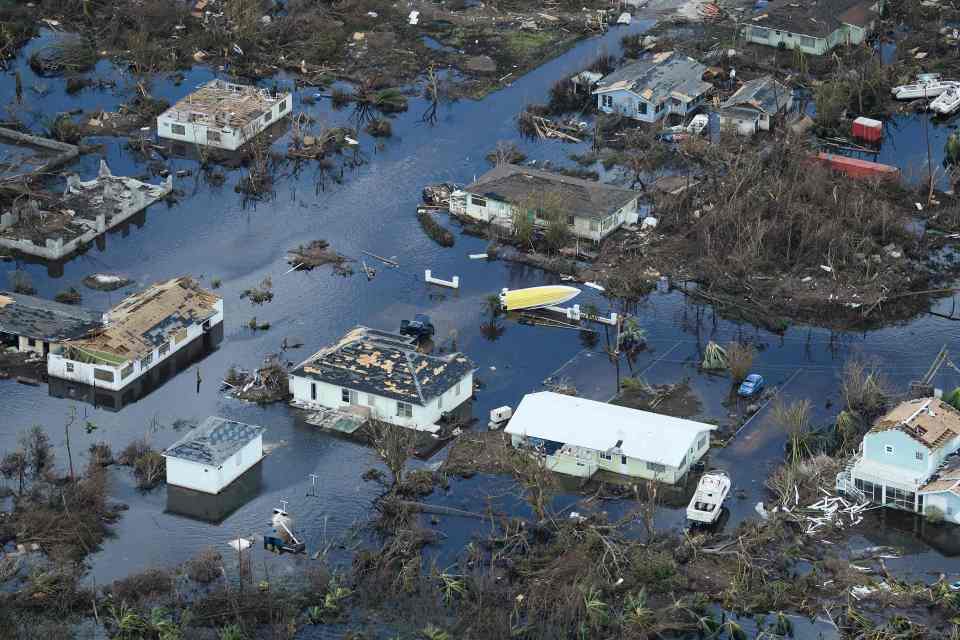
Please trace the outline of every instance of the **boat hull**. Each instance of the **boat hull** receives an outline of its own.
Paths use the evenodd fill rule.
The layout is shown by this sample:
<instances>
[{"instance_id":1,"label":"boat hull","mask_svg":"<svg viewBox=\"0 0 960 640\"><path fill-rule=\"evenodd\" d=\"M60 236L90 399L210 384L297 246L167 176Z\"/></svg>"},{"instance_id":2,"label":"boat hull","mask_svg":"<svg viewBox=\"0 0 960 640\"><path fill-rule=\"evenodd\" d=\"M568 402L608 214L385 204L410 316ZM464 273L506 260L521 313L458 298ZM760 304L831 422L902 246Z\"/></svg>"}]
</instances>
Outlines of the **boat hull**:
<instances>
[{"instance_id":1,"label":"boat hull","mask_svg":"<svg viewBox=\"0 0 960 640\"><path fill-rule=\"evenodd\" d=\"M562 285L550 285L506 291L500 295L502 307L509 311L516 310L535 309L563 304L577 296L581 291L574 287Z\"/></svg>"}]
</instances>

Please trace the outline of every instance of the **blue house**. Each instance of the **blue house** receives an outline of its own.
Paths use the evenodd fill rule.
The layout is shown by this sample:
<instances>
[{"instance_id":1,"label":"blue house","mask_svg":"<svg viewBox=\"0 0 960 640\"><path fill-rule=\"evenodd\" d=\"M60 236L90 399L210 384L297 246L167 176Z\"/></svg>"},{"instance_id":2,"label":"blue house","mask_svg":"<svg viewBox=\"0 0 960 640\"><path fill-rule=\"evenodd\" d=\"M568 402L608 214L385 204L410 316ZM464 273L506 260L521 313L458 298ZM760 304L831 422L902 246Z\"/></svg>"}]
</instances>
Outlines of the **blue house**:
<instances>
[{"instance_id":1,"label":"blue house","mask_svg":"<svg viewBox=\"0 0 960 640\"><path fill-rule=\"evenodd\" d=\"M960 512L960 470L952 470L960 447L960 412L937 398L924 398L903 402L876 422L864 438L858 455L837 478L837 489L880 505L924 514L927 507L937 507L951 522L959 522Z\"/></svg>"}]
</instances>

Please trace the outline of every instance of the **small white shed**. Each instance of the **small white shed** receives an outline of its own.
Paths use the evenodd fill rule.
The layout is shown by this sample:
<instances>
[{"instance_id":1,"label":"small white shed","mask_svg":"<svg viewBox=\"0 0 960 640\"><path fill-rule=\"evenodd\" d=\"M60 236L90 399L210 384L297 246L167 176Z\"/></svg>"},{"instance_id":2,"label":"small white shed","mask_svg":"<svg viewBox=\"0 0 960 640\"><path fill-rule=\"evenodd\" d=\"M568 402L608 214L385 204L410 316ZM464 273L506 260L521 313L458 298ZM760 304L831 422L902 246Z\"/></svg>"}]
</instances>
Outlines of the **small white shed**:
<instances>
[{"instance_id":1,"label":"small white shed","mask_svg":"<svg viewBox=\"0 0 960 640\"><path fill-rule=\"evenodd\" d=\"M217 417L208 417L201 425L165 450L167 483L210 494L218 494L246 471L263 459L262 434L265 428Z\"/></svg>"}]
</instances>

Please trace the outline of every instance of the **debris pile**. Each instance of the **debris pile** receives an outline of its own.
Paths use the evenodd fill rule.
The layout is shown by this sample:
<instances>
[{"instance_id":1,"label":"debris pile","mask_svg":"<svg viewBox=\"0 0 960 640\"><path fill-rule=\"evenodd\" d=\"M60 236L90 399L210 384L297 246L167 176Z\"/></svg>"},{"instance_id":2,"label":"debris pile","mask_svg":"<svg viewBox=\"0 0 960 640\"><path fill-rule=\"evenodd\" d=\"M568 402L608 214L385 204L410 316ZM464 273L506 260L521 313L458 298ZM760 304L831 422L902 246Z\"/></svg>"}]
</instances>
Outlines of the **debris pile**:
<instances>
[{"instance_id":1,"label":"debris pile","mask_svg":"<svg viewBox=\"0 0 960 640\"><path fill-rule=\"evenodd\" d=\"M227 372L223 381L224 385L230 389L230 393L238 399L263 404L284 401L290 397L288 382L288 373L277 355L268 355L264 360L263 366L251 373L247 371L231 367Z\"/></svg>"},{"instance_id":2,"label":"debris pile","mask_svg":"<svg viewBox=\"0 0 960 640\"><path fill-rule=\"evenodd\" d=\"M334 273L340 275L350 275L353 271L347 264L348 258L331 249L328 242L322 238L297 247L288 251L287 262L292 266L292 270L309 270L327 264L333 264Z\"/></svg>"}]
</instances>

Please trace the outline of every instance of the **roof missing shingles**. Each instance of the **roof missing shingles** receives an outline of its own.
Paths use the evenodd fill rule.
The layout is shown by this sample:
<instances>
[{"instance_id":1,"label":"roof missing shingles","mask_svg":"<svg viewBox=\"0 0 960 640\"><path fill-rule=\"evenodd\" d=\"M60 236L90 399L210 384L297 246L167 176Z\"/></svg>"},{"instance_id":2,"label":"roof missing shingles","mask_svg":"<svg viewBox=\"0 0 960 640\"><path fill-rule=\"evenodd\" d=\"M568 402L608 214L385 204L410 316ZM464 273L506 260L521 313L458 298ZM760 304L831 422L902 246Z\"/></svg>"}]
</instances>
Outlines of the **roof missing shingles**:
<instances>
[{"instance_id":1,"label":"roof missing shingles","mask_svg":"<svg viewBox=\"0 0 960 640\"><path fill-rule=\"evenodd\" d=\"M467 357L459 353L442 356L429 355L418 352L412 339L400 335L357 326L336 343L311 356L292 373L352 390L390 398L423 406L455 385L475 367Z\"/></svg>"},{"instance_id":2,"label":"roof missing shingles","mask_svg":"<svg viewBox=\"0 0 960 640\"><path fill-rule=\"evenodd\" d=\"M741 108L748 108L772 115L785 108L789 102L792 92L789 88L781 84L769 76L763 76L745 83L721 106L724 111Z\"/></svg>"},{"instance_id":3,"label":"roof missing shingles","mask_svg":"<svg viewBox=\"0 0 960 640\"><path fill-rule=\"evenodd\" d=\"M918 442L931 449L939 449L952 439L960 436L960 412L937 398L925 398L902 402L875 423L872 429L873 433L894 429L898 429Z\"/></svg>"},{"instance_id":4,"label":"roof missing shingles","mask_svg":"<svg viewBox=\"0 0 960 640\"><path fill-rule=\"evenodd\" d=\"M80 337L101 325L101 314L78 306L68 305L32 296L7 292L0 292L0 333L4 333L49 342L57 342Z\"/></svg>"},{"instance_id":5,"label":"roof missing shingles","mask_svg":"<svg viewBox=\"0 0 960 640\"><path fill-rule=\"evenodd\" d=\"M606 76L598 82L594 93L603 93L615 90L629 90L651 103L655 104L660 103L673 96L686 101L702 95L711 89L712 85L702 80L707 67L694 59L679 53L670 51L657 54L649 58L629 64Z\"/></svg>"}]
</instances>

